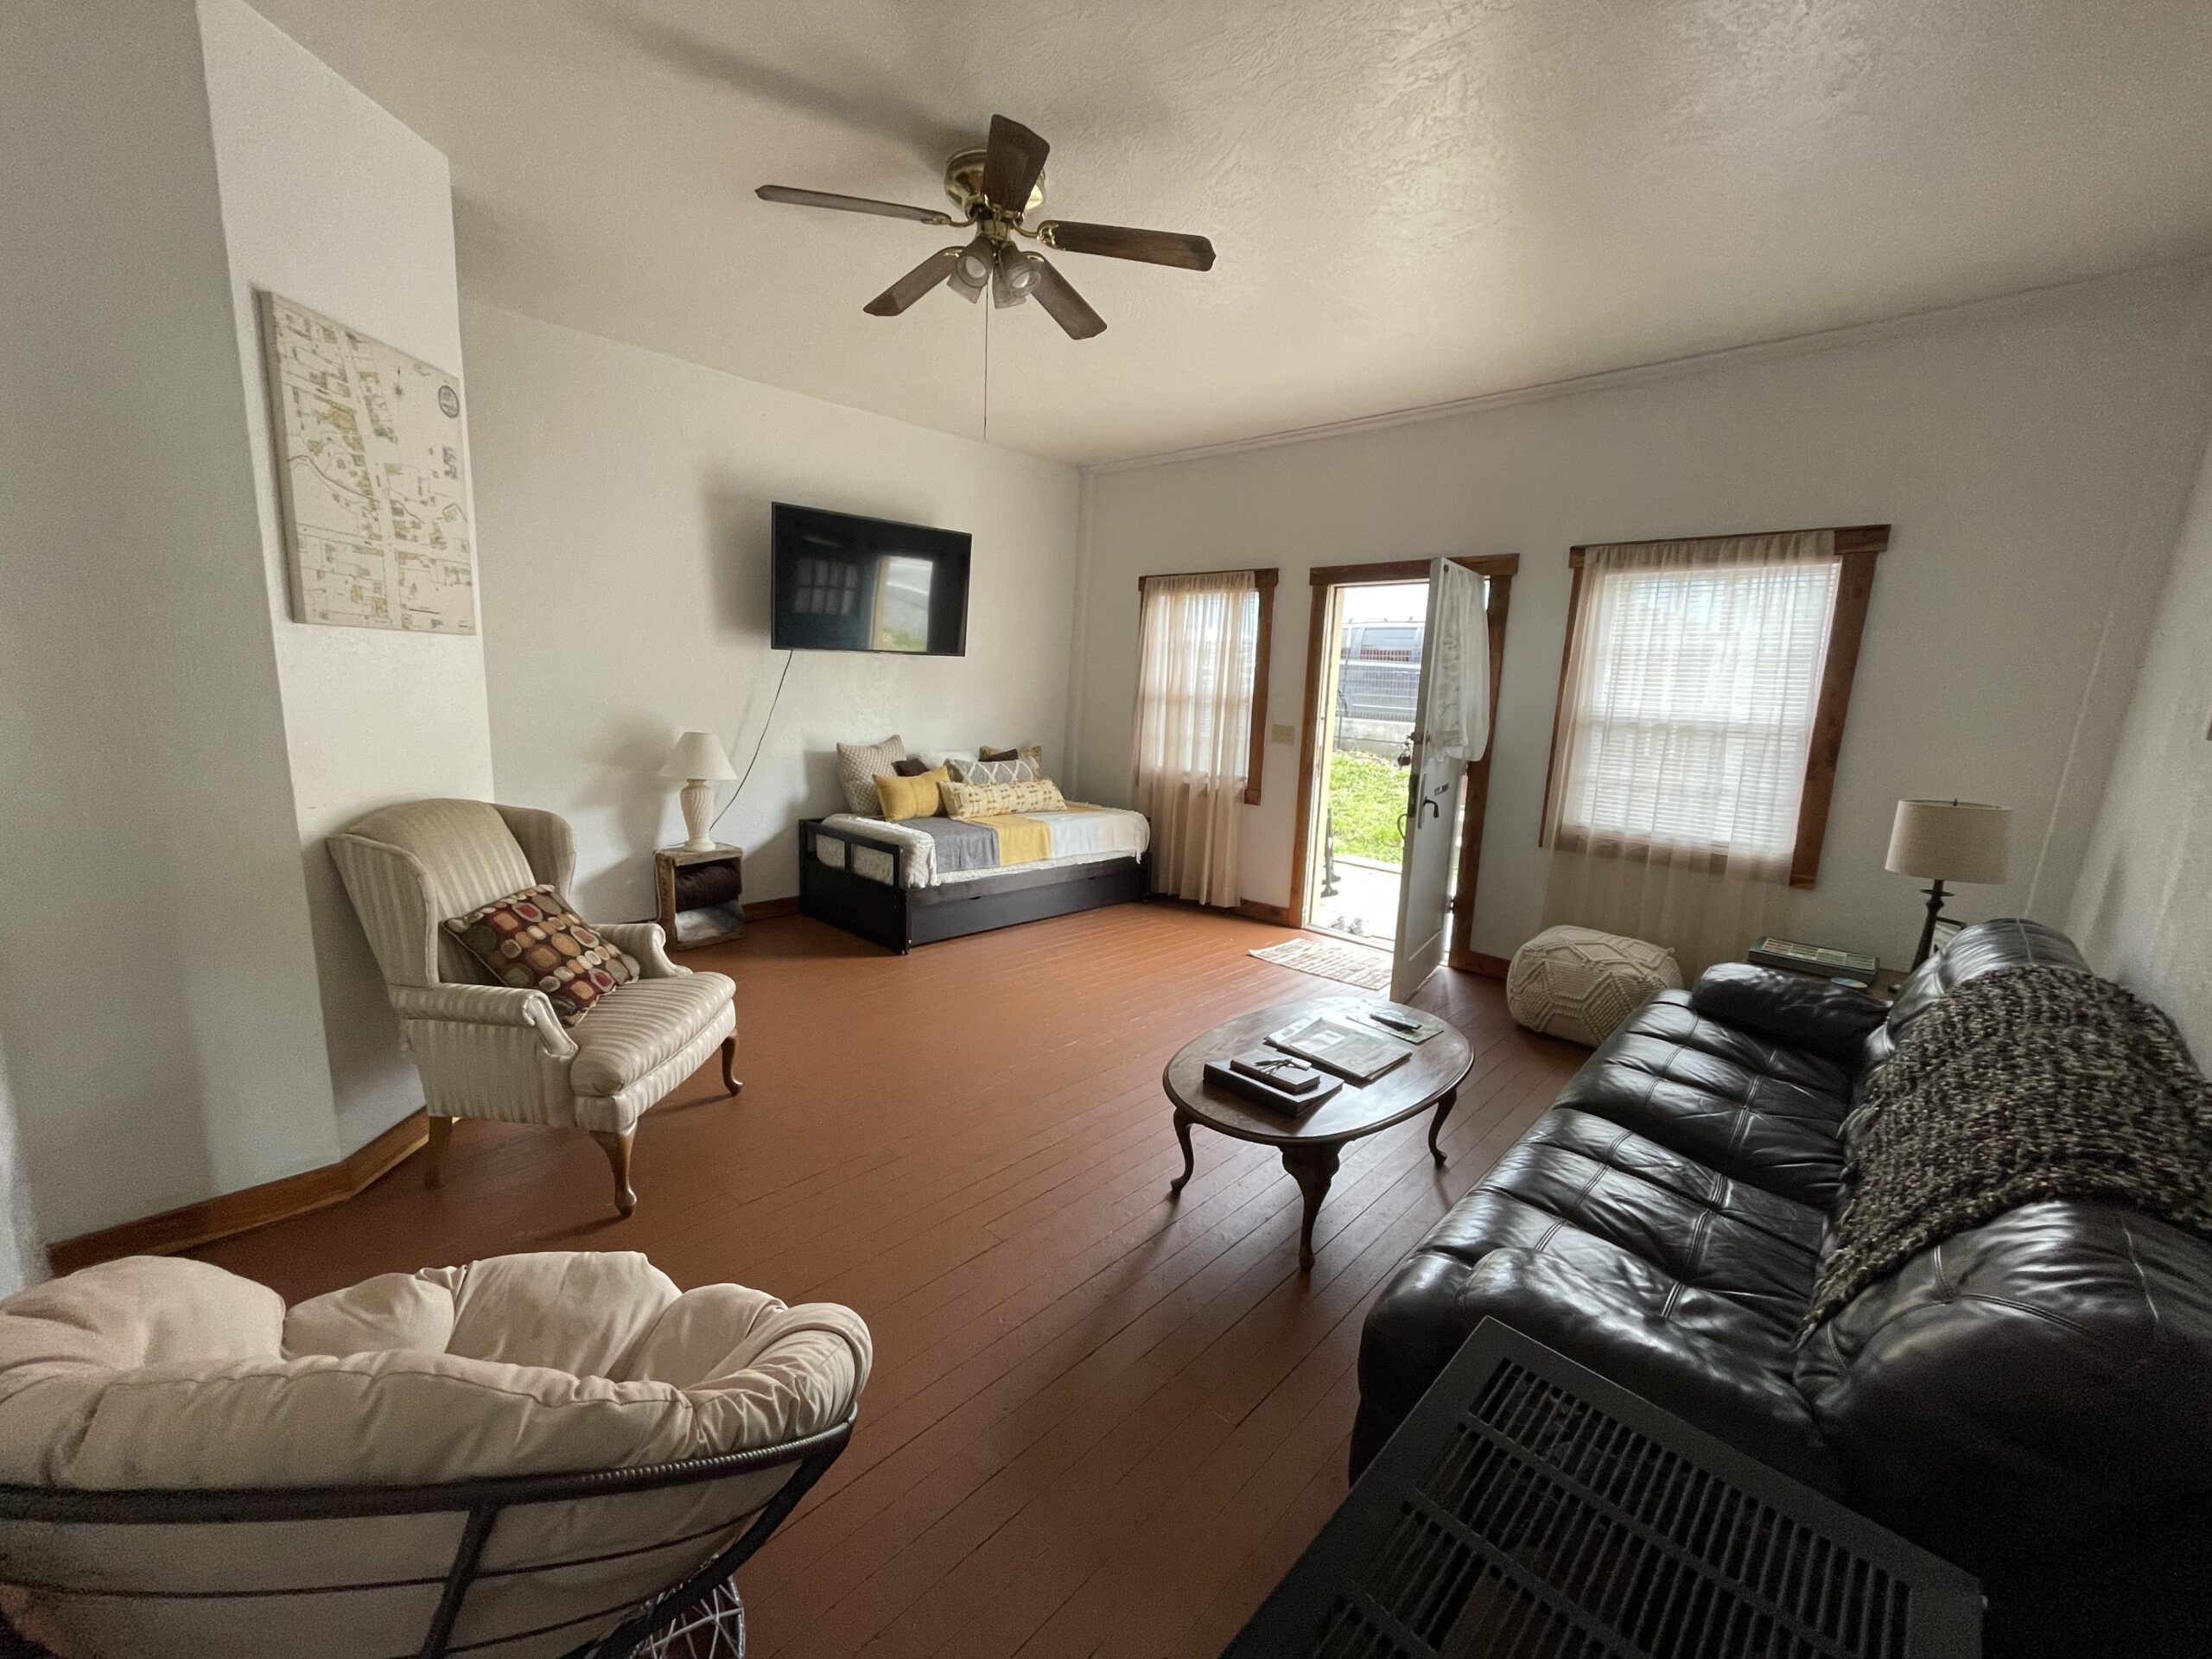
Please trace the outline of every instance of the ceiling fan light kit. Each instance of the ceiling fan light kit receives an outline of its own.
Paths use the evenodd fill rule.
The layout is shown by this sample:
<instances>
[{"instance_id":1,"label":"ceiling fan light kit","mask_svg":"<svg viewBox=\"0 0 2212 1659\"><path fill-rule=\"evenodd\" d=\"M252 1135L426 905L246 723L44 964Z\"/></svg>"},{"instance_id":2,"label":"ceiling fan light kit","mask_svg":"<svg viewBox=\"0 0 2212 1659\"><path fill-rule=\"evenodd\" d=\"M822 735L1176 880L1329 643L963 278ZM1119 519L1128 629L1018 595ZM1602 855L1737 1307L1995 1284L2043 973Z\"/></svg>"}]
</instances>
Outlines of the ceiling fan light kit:
<instances>
[{"instance_id":1,"label":"ceiling fan light kit","mask_svg":"<svg viewBox=\"0 0 2212 1659\"><path fill-rule=\"evenodd\" d=\"M899 316L938 285L949 285L972 303L989 287L995 308L1015 307L1033 296L1071 339L1088 339L1103 331L1106 322L1043 256L1016 245L1016 238L1032 239L1057 251L1108 257L1201 271L1211 269L1215 256L1210 241L1200 236L1071 221L1027 222L1045 200L1044 168L1050 147L1041 137L1016 121L994 115L986 147L959 151L948 160L944 184L958 215L893 202L785 186L762 186L755 193L764 200L909 219L935 226L972 225L976 233L968 245L939 249L862 308L868 315Z\"/></svg>"}]
</instances>

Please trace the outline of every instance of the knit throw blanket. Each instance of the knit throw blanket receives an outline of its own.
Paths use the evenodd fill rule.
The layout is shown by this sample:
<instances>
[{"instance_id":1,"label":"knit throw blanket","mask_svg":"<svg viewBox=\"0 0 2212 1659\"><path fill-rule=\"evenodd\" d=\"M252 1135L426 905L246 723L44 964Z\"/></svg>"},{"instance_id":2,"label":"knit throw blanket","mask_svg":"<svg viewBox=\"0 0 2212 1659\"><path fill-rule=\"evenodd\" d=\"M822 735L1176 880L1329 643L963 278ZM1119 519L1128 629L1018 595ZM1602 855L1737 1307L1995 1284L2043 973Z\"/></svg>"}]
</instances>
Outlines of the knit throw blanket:
<instances>
[{"instance_id":1,"label":"knit throw blanket","mask_svg":"<svg viewBox=\"0 0 2212 1659\"><path fill-rule=\"evenodd\" d=\"M2128 1205L2212 1237L2212 1093L2167 1015L2112 982L2077 970L2033 965L1990 973L1950 993L1904 1031L1895 1052L1870 1081L1855 1127L1845 1191L1800 1340L1866 1288L1925 1249L2030 1202L2055 1199L2107 1200Z\"/></svg>"}]
</instances>

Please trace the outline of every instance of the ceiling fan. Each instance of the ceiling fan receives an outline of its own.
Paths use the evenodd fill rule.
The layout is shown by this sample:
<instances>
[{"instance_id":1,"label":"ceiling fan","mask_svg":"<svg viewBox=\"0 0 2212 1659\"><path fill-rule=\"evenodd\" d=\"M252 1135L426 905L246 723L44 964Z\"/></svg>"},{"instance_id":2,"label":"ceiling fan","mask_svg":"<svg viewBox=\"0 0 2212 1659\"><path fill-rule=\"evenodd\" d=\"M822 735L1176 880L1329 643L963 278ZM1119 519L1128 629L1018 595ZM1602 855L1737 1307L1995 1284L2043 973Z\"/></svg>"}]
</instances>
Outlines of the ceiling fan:
<instances>
[{"instance_id":1,"label":"ceiling fan","mask_svg":"<svg viewBox=\"0 0 2212 1659\"><path fill-rule=\"evenodd\" d=\"M1044 202L1042 175L1050 145L1020 123L994 114L986 147L957 152L947 162L944 187L958 210L953 213L888 201L777 185L760 186L755 194L766 200L904 219L936 226L973 225L976 232L969 243L938 250L862 308L872 316L897 316L940 284L948 284L972 303L989 286L995 307L1014 306L1033 296L1072 339L1088 339L1103 331L1107 324L1043 255L1016 245L1019 237L1058 251L1104 256L1205 271L1214 264L1214 249L1205 237L1076 221L1045 220L1029 227L1024 220Z\"/></svg>"}]
</instances>

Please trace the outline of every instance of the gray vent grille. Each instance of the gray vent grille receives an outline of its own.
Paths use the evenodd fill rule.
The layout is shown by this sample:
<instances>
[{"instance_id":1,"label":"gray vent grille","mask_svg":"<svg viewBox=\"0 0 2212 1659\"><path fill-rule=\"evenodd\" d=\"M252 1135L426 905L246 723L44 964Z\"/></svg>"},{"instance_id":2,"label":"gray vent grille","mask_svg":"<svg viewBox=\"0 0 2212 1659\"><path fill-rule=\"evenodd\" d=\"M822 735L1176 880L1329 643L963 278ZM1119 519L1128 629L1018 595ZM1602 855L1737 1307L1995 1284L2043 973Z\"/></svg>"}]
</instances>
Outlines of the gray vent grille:
<instances>
[{"instance_id":1,"label":"gray vent grille","mask_svg":"<svg viewBox=\"0 0 2212 1659\"><path fill-rule=\"evenodd\" d=\"M1509 1360L1498 1365L1471 1408L1461 1414L1400 1508L1384 1542L1330 1609L1313 1653L1351 1659L1471 1655L1507 1659L1907 1659L1910 1588L1881 1567L1568 1390Z\"/></svg>"}]
</instances>

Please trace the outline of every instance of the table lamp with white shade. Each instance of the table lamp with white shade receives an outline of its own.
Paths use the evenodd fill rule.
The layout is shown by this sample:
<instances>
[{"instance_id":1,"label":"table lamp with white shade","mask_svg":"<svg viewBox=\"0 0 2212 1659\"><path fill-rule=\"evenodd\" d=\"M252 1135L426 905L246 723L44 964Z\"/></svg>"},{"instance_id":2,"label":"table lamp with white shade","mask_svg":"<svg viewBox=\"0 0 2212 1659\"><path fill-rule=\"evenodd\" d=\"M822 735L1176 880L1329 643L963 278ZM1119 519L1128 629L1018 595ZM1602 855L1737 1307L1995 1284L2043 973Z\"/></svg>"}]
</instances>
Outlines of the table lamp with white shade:
<instances>
[{"instance_id":1,"label":"table lamp with white shade","mask_svg":"<svg viewBox=\"0 0 2212 1659\"><path fill-rule=\"evenodd\" d=\"M1898 802L1885 867L1890 871L1933 880L1928 895L1927 915L1912 965L1916 969L1931 953L1935 928L1946 898L1945 884L1995 884L2005 880L2010 808L1955 800L1903 799Z\"/></svg>"},{"instance_id":2,"label":"table lamp with white shade","mask_svg":"<svg viewBox=\"0 0 2212 1659\"><path fill-rule=\"evenodd\" d=\"M715 846L709 833L715 782L734 779L737 776L719 739L712 732L690 731L682 734L659 774L665 779L686 780L679 796L690 837L683 845L687 851L711 851Z\"/></svg>"}]
</instances>

